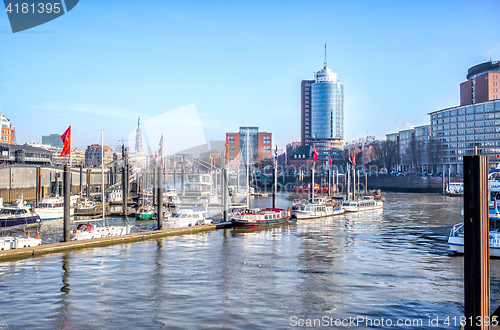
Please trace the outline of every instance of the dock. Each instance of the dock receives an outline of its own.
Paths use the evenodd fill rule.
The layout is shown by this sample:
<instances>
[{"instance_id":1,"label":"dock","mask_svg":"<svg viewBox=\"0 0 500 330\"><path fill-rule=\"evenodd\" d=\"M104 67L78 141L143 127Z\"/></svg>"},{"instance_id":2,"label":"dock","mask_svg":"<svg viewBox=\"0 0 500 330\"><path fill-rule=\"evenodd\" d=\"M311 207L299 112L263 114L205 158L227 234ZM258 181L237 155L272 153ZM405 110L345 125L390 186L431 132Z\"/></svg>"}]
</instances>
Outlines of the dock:
<instances>
[{"instance_id":1,"label":"dock","mask_svg":"<svg viewBox=\"0 0 500 330\"><path fill-rule=\"evenodd\" d=\"M125 235L107 237L85 240L65 242L61 242L49 244L43 244L39 246L0 251L0 262L3 261L28 258L36 258L48 254L65 252L65 251L113 245L141 241L170 236L200 233L211 231L216 229L216 226L212 225L198 225L200 226L184 227L136 233Z\"/></svg>"}]
</instances>

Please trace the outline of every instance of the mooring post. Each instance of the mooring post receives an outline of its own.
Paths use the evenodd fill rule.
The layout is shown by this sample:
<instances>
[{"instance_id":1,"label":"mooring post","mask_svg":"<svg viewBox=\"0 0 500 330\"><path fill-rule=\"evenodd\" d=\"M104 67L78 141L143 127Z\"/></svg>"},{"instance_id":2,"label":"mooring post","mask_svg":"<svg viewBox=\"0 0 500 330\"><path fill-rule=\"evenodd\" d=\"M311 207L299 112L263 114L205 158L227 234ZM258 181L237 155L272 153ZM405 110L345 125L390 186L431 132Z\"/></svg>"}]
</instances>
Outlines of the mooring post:
<instances>
[{"instance_id":1,"label":"mooring post","mask_svg":"<svg viewBox=\"0 0 500 330\"><path fill-rule=\"evenodd\" d=\"M157 227L160 231L163 227L163 166L159 166L158 169L158 189L157 193L158 199L158 204L157 211L158 209L157 218Z\"/></svg>"},{"instance_id":2,"label":"mooring post","mask_svg":"<svg viewBox=\"0 0 500 330\"><path fill-rule=\"evenodd\" d=\"M272 206L273 208L277 208L277 184L278 178L277 171L277 167L276 165L275 167L273 163L273 194Z\"/></svg>"},{"instance_id":3,"label":"mooring post","mask_svg":"<svg viewBox=\"0 0 500 330\"><path fill-rule=\"evenodd\" d=\"M445 195L445 172L443 168L442 175L442 194Z\"/></svg>"},{"instance_id":4,"label":"mooring post","mask_svg":"<svg viewBox=\"0 0 500 330\"><path fill-rule=\"evenodd\" d=\"M153 186L152 191L153 195L152 198L152 202L153 206L156 206L157 204L157 200L158 196L157 195L157 189L156 189L158 181L157 178L157 171L156 167L157 166L153 167Z\"/></svg>"},{"instance_id":5,"label":"mooring post","mask_svg":"<svg viewBox=\"0 0 500 330\"><path fill-rule=\"evenodd\" d=\"M327 184L328 190L328 196L331 197L331 170L329 167L328 172L328 186Z\"/></svg>"},{"instance_id":6,"label":"mooring post","mask_svg":"<svg viewBox=\"0 0 500 330\"><path fill-rule=\"evenodd\" d=\"M83 168L84 167L80 166L80 190L79 188L80 193L78 194L80 194L80 198L82 198L83 190Z\"/></svg>"},{"instance_id":7,"label":"mooring post","mask_svg":"<svg viewBox=\"0 0 500 330\"><path fill-rule=\"evenodd\" d=\"M36 169L36 197L35 206L38 207L39 205L39 201L41 197L42 184L41 177L41 167L38 166Z\"/></svg>"},{"instance_id":8,"label":"mooring post","mask_svg":"<svg viewBox=\"0 0 500 330\"><path fill-rule=\"evenodd\" d=\"M448 190L450 189L451 177L451 168L448 168L448 179L447 177L448 181Z\"/></svg>"},{"instance_id":9,"label":"mooring post","mask_svg":"<svg viewBox=\"0 0 500 330\"><path fill-rule=\"evenodd\" d=\"M176 185L176 171L174 168L173 173L173 184L175 194L177 192Z\"/></svg>"},{"instance_id":10,"label":"mooring post","mask_svg":"<svg viewBox=\"0 0 500 330\"><path fill-rule=\"evenodd\" d=\"M366 171L365 176L365 195L368 195L368 187L367 183L368 179L368 174Z\"/></svg>"},{"instance_id":11,"label":"mooring post","mask_svg":"<svg viewBox=\"0 0 500 330\"><path fill-rule=\"evenodd\" d=\"M315 199L314 198L314 177L315 173L314 168L313 166L311 169L311 183L310 192L311 200Z\"/></svg>"},{"instance_id":12,"label":"mooring post","mask_svg":"<svg viewBox=\"0 0 500 330\"><path fill-rule=\"evenodd\" d=\"M127 201L126 182L126 167L122 167L122 201L123 215L126 216L127 214Z\"/></svg>"},{"instance_id":13,"label":"mooring post","mask_svg":"<svg viewBox=\"0 0 500 330\"><path fill-rule=\"evenodd\" d=\"M185 172L184 163L181 167L181 187L182 195L184 198L185 194Z\"/></svg>"},{"instance_id":14,"label":"mooring post","mask_svg":"<svg viewBox=\"0 0 500 330\"><path fill-rule=\"evenodd\" d=\"M485 321L490 315L490 274L489 251L489 230L488 207L488 160L486 156L464 156L464 270L464 297L465 301L464 306L466 322L465 329L490 329ZM483 322L478 322L478 320L483 320Z\"/></svg>"},{"instance_id":15,"label":"mooring post","mask_svg":"<svg viewBox=\"0 0 500 330\"><path fill-rule=\"evenodd\" d=\"M64 213L63 234L64 242L70 242L70 165L64 165L63 182L64 205Z\"/></svg>"},{"instance_id":16,"label":"mooring post","mask_svg":"<svg viewBox=\"0 0 500 330\"><path fill-rule=\"evenodd\" d=\"M228 191L228 178L227 169L223 167L223 190L222 194L223 200L223 222L228 222L229 218L228 217L228 198L229 200Z\"/></svg>"},{"instance_id":17,"label":"mooring post","mask_svg":"<svg viewBox=\"0 0 500 330\"><path fill-rule=\"evenodd\" d=\"M87 169L87 173L86 182L87 189L86 193L87 199L90 199L91 182L91 181L91 168Z\"/></svg>"}]
</instances>

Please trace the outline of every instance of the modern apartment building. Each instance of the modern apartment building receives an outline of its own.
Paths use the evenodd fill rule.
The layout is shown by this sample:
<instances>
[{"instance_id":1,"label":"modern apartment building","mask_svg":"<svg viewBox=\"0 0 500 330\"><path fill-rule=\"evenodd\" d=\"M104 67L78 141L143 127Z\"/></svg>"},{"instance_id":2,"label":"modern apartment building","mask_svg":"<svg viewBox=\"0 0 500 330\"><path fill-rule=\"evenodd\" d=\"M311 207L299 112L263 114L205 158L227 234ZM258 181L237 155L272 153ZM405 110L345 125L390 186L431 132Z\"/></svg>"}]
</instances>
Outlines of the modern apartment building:
<instances>
[{"instance_id":1,"label":"modern apartment building","mask_svg":"<svg viewBox=\"0 0 500 330\"><path fill-rule=\"evenodd\" d=\"M101 161L102 157L101 156L102 151L101 145L95 144L88 146L85 152L85 167L95 167L97 168L101 166ZM104 146L104 152L103 150L104 158L104 165L105 167L109 164L113 162L113 152L111 148Z\"/></svg>"},{"instance_id":2,"label":"modern apartment building","mask_svg":"<svg viewBox=\"0 0 500 330\"><path fill-rule=\"evenodd\" d=\"M240 127L239 132L237 133L226 133L226 141L228 145L228 163L229 169L234 170L238 168L238 164L246 164L247 160L251 163L272 158L272 133L260 132L258 131L258 127Z\"/></svg>"}]
</instances>

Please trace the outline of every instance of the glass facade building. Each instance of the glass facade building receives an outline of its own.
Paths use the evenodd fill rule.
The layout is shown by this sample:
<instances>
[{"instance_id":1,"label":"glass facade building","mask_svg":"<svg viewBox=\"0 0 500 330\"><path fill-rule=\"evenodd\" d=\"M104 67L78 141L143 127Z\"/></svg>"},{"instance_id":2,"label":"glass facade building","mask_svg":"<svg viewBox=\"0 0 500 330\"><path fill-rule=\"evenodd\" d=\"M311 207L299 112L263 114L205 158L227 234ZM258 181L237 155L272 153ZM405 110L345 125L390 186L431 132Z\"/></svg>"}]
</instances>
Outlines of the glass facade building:
<instances>
[{"instance_id":1,"label":"glass facade building","mask_svg":"<svg viewBox=\"0 0 500 330\"><path fill-rule=\"evenodd\" d=\"M343 85L337 81L318 81L312 85L312 96L311 133L313 139L343 139Z\"/></svg>"},{"instance_id":2,"label":"glass facade building","mask_svg":"<svg viewBox=\"0 0 500 330\"><path fill-rule=\"evenodd\" d=\"M42 134L42 144L44 145L48 145L59 148L63 148L64 145L60 134L51 134L47 136L43 136Z\"/></svg>"}]
</instances>

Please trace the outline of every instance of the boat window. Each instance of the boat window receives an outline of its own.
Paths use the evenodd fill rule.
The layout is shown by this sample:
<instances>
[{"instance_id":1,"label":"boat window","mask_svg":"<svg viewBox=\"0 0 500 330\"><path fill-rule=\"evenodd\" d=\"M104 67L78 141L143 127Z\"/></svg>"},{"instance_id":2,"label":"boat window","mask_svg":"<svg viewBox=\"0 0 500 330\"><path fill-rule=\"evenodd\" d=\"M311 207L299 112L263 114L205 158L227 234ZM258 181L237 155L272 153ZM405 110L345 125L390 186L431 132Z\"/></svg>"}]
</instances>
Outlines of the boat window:
<instances>
[{"instance_id":1,"label":"boat window","mask_svg":"<svg viewBox=\"0 0 500 330\"><path fill-rule=\"evenodd\" d=\"M192 214L192 217L195 218L200 218L200 215L198 214Z\"/></svg>"}]
</instances>

